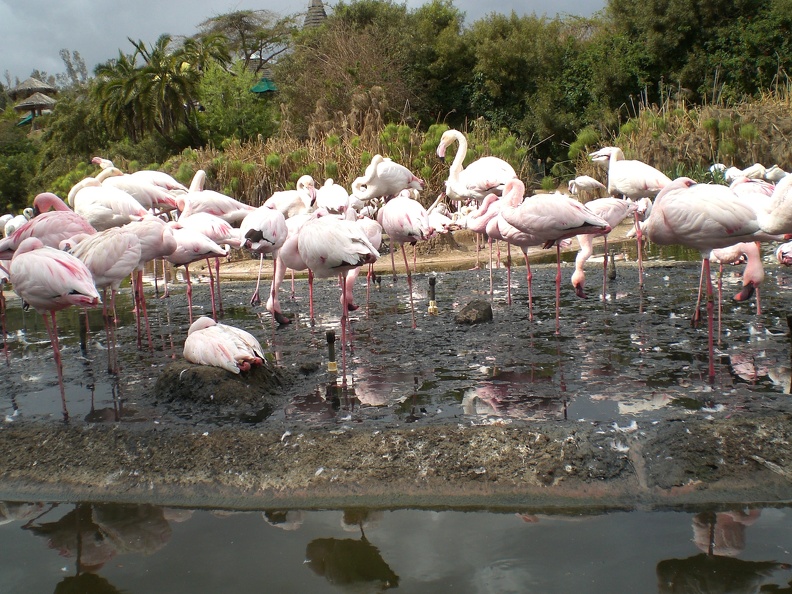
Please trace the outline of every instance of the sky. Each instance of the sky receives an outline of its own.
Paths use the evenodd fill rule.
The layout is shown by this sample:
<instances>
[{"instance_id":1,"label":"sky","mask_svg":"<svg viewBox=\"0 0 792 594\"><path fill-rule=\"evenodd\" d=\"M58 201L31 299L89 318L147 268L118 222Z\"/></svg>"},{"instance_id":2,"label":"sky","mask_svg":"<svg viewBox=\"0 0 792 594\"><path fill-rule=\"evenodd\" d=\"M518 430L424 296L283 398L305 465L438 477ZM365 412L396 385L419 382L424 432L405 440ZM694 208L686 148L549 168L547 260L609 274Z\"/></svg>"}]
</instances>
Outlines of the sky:
<instances>
[{"instance_id":1,"label":"sky","mask_svg":"<svg viewBox=\"0 0 792 594\"><path fill-rule=\"evenodd\" d=\"M0 80L5 86L8 74L12 83L25 80L36 69L51 75L65 72L65 67L59 53L61 49L79 52L91 74L95 66L117 56L120 48L124 53L132 53L132 46L127 38L142 40L149 46L161 35L167 33L175 37L193 35L197 30L197 25L211 17L240 10L270 10L282 16L305 13L311 0L134 0L130 2L109 0L0 0ZM588 16L605 7L606 0L556 0L550 3L539 0L501 0L497 4L481 0L454 0L454 5L466 15L465 21L468 25L492 12L526 14L551 17L561 14ZM406 0L407 8L415 8L423 4L423 0ZM326 12L330 13L335 2L325 2Z\"/></svg>"}]
</instances>

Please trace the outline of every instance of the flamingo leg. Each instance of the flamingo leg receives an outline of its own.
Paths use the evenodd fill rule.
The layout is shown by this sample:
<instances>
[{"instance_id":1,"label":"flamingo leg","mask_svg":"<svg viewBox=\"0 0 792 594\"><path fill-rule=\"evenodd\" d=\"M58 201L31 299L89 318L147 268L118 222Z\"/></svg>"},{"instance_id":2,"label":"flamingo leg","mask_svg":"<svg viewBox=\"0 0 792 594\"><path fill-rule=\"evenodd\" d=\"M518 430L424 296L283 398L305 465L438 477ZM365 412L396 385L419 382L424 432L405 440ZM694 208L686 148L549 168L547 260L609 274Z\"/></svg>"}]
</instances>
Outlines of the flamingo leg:
<instances>
[{"instance_id":1,"label":"flamingo leg","mask_svg":"<svg viewBox=\"0 0 792 594\"><path fill-rule=\"evenodd\" d=\"M215 266L217 289L218 315L222 317L224 313L223 309L221 289L220 282L220 258L216 256L215 261Z\"/></svg>"},{"instance_id":2,"label":"flamingo leg","mask_svg":"<svg viewBox=\"0 0 792 594\"><path fill-rule=\"evenodd\" d=\"M9 354L7 342L6 311L6 300L3 291L3 286L4 282L0 281L0 325L2 326L3 346L4 354L6 358L6 362L9 363Z\"/></svg>"},{"instance_id":3,"label":"flamingo leg","mask_svg":"<svg viewBox=\"0 0 792 594\"><path fill-rule=\"evenodd\" d=\"M143 280L142 271L138 271L139 277L139 286L140 288L138 297L140 301L140 309L142 309L144 322L150 351L153 352L153 344L150 325L147 310L147 305L145 295L143 289ZM138 331L138 348L140 348L140 334Z\"/></svg>"},{"instance_id":4,"label":"flamingo leg","mask_svg":"<svg viewBox=\"0 0 792 594\"><path fill-rule=\"evenodd\" d=\"M532 307L533 303L532 294L532 274L527 253L527 249L523 249L524 258L526 265L526 278L528 289L529 313L529 321L533 321L533 314Z\"/></svg>"},{"instance_id":5,"label":"flamingo leg","mask_svg":"<svg viewBox=\"0 0 792 594\"><path fill-rule=\"evenodd\" d=\"M210 295L212 307L212 316L215 321L217 321L218 313L216 305L215 288L215 279L212 271L211 262L209 258L207 258L207 270L209 275L210 281Z\"/></svg>"},{"instance_id":6,"label":"flamingo leg","mask_svg":"<svg viewBox=\"0 0 792 594\"><path fill-rule=\"evenodd\" d=\"M708 327L708 346L709 362L708 375L710 382L714 381L715 372L714 367L714 348L713 325L713 292L712 281L710 273L710 263L709 258L704 258L704 263L707 285L707 305Z\"/></svg>"},{"instance_id":7,"label":"flamingo leg","mask_svg":"<svg viewBox=\"0 0 792 594\"><path fill-rule=\"evenodd\" d=\"M192 305L192 292L191 283L188 266L185 264L185 275L187 287L186 292L188 304L189 320L191 326L193 322Z\"/></svg>"},{"instance_id":8,"label":"flamingo leg","mask_svg":"<svg viewBox=\"0 0 792 594\"><path fill-rule=\"evenodd\" d=\"M603 290L602 295L603 301L606 301L607 287L608 265L608 258L607 239L607 235L604 238L604 248L603 271Z\"/></svg>"},{"instance_id":9,"label":"flamingo leg","mask_svg":"<svg viewBox=\"0 0 792 594\"><path fill-rule=\"evenodd\" d=\"M493 242L491 238L488 240L489 246L489 270L490 292L491 299L494 293L493 286Z\"/></svg>"},{"instance_id":10,"label":"flamingo leg","mask_svg":"<svg viewBox=\"0 0 792 594\"><path fill-rule=\"evenodd\" d=\"M65 390L63 378L63 371L61 355L59 345L55 313L54 311L50 311L51 324L46 314L42 314L43 320L53 348L62 402L62 410L65 421L68 421L69 416L66 403Z\"/></svg>"},{"instance_id":11,"label":"flamingo leg","mask_svg":"<svg viewBox=\"0 0 792 594\"><path fill-rule=\"evenodd\" d=\"M295 275L294 270L291 270L291 294L290 298L295 300Z\"/></svg>"},{"instance_id":12,"label":"flamingo leg","mask_svg":"<svg viewBox=\"0 0 792 594\"><path fill-rule=\"evenodd\" d=\"M697 327L700 321L700 310L701 300L704 288L703 287L705 266L702 261L698 293L696 304L691 321L691 327Z\"/></svg>"},{"instance_id":13,"label":"flamingo leg","mask_svg":"<svg viewBox=\"0 0 792 594\"><path fill-rule=\"evenodd\" d=\"M393 282L395 283L397 279L395 266L395 262L393 246L393 242L389 240L389 248L392 266L393 276ZM406 261L406 255L405 257L405 263ZM403 250L403 246L402 244L402 248Z\"/></svg>"},{"instance_id":14,"label":"flamingo leg","mask_svg":"<svg viewBox=\"0 0 792 594\"><path fill-rule=\"evenodd\" d=\"M347 308L348 305L347 300L346 273L341 273L339 277L341 283L342 293L341 303L342 311L340 320L341 328L341 339L342 361L342 386L347 386L346 359L346 329L348 317Z\"/></svg>"},{"instance_id":15,"label":"flamingo leg","mask_svg":"<svg viewBox=\"0 0 792 594\"><path fill-rule=\"evenodd\" d=\"M313 283L314 277L313 273L309 268L308 272L309 294L309 315L312 325L314 322L314 312L313 289Z\"/></svg>"},{"instance_id":16,"label":"flamingo leg","mask_svg":"<svg viewBox=\"0 0 792 594\"><path fill-rule=\"evenodd\" d=\"M643 276L642 246L642 236L643 236L639 221L639 218L637 212L634 215L636 235L638 265L639 273L639 288L642 289L644 285Z\"/></svg>"},{"instance_id":17,"label":"flamingo leg","mask_svg":"<svg viewBox=\"0 0 792 594\"><path fill-rule=\"evenodd\" d=\"M413 298L412 284L411 273L408 263L405 249L402 243L402 251L406 268L408 284L409 297L411 309L412 321L412 327L413 329L417 328Z\"/></svg>"},{"instance_id":18,"label":"flamingo leg","mask_svg":"<svg viewBox=\"0 0 792 594\"><path fill-rule=\"evenodd\" d=\"M560 249L560 245L556 244L557 252L557 271L555 280L556 286L556 330L555 334L560 334L560 292L561 278Z\"/></svg>"},{"instance_id":19,"label":"flamingo leg","mask_svg":"<svg viewBox=\"0 0 792 594\"><path fill-rule=\"evenodd\" d=\"M480 243L481 235L478 233L476 233L476 264L472 269L472 270L476 270L480 269Z\"/></svg>"},{"instance_id":20,"label":"flamingo leg","mask_svg":"<svg viewBox=\"0 0 792 594\"><path fill-rule=\"evenodd\" d=\"M718 344L720 345L721 341L722 319L722 286L723 264L719 263L719 268L717 284L718 298Z\"/></svg>"},{"instance_id":21,"label":"flamingo leg","mask_svg":"<svg viewBox=\"0 0 792 594\"><path fill-rule=\"evenodd\" d=\"M257 279L256 286L253 294L250 301L251 305L260 305L259 289L263 265L264 255L262 252L260 255L260 262Z\"/></svg>"}]
</instances>

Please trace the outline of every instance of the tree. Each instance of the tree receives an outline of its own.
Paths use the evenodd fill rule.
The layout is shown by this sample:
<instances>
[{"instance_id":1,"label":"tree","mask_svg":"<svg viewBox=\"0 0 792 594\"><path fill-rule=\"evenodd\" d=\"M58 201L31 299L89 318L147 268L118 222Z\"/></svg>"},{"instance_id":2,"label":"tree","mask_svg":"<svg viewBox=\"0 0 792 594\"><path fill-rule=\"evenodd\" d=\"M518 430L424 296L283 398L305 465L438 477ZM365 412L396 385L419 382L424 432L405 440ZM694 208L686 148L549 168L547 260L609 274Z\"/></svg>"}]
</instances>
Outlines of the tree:
<instances>
[{"instance_id":1,"label":"tree","mask_svg":"<svg viewBox=\"0 0 792 594\"><path fill-rule=\"evenodd\" d=\"M245 69L251 69L259 75L276 57L286 51L295 28L295 17L280 18L273 12L266 10L241 10L210 18L199 24L199 39L215 36L223 36L227 41L228 49L233 55L242 60Z\"/></svg>"}]
</instances>

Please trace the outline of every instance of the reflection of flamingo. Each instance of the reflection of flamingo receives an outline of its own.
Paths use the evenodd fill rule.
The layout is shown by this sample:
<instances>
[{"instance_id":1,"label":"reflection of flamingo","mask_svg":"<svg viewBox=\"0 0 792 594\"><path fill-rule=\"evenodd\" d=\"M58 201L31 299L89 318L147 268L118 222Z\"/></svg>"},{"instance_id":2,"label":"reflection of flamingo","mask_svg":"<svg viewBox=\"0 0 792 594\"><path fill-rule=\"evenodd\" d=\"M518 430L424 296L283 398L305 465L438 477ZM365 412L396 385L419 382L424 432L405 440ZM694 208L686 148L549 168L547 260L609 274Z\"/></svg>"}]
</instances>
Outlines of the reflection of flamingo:
<instances>
[{"instance_id":1,"label":"reflection of flamingo","mask_svg":"<svg viewBox=\"0 0 792 594\"><path fill-rule=\"evenodd\" d=\"M188 333L183 352L185 359L193 363L220 367L236 374L250 370L252 366L263 364L264 351L259 343L253 335L236 327L218 323L208 317L201 317L191 324Z\"/></svg>"},{"instance_id":2,"label":"reflection of flamingo","mask_svg":"<svg viewBox=\"0 0 792 594\"><path fill-rule=\"evenodd\" d=\"M32 307L42 315L54 352L62 399L64 418L68 419L63 381L63 371L59 345L55 313L72 305L80 307L95 307L100 300L90 271L78 258L50 247L45 247L39 238L27 238L18 247L11 262L10 277L15 291L27 306Z\"/></svg>"},{"instance_id":3,"label":"reflection of flamingo","mask_svg":"<svg viewBox=\"0 0 792 594\"><path fill-rule=\"evenodd\" d=\"M412 327L417 328L412 293L412 282L411 273L404 246L405 242L413 243L428 239L431 234L431 229L426 211L420 203L403 193L385 203L378 213L378 221L389 238L389 242L394 281L396 280L394 254L394 244L401 245L407 276L412 318Z\"/></svg>"}]
</instances>

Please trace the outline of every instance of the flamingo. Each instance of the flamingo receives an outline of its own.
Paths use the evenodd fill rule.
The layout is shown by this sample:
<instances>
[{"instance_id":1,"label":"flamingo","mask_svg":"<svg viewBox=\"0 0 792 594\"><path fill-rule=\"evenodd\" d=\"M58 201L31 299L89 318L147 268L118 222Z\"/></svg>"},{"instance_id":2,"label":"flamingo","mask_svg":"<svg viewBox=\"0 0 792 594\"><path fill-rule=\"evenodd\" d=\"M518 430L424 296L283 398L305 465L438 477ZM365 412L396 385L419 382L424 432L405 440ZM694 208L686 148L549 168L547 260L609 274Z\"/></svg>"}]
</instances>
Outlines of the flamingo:
<instances>
[{"instance_id":1,"label":"flamingo","mask_svg":"<svg viewBox=\"0 0 792 594\"><path fill-rule=\"evenodd\" d=\"M190 325L183 349L183 357L192 363L219 367L238 375L242 371L248 371L254 366L259 366L263 364L264 350L254 336L248 332L233 326L217 323L214 319L207 317L200 317Z\"/></svg>"},{"instance_id":2,"label":"flamingo","mask_svg":"<svg viewBox=\"0 0 792 594\"><path fill-rule=\"evenodd\" d=\"M199 212L179 217L178 221L181 226L190 228L203 234L219 245L224 245L236 248L241 247L241 230L233 226L221 217L204 212ZM212 275L211 262L207 258L207 267L210 277L210 282L215 283L219 314L223 314L222 298L220 278L220 257L214 257L215 275Z\"/></svg>"},{"instance_id":3,"label":"flamingo","mask_svg":"<svg viewBox=\"0 0 792 594\"><path fill-rule=\"evenodd\" d=\"M511 204L502 208L500 216L518 230L540 240L546 248L555 243L557 256L556 293L556 334L560 333L560 294L561 276L560 241L581 234L601 234L610 232L611 227L603 218L595 214L578 201L562 194L542 194L525 199L516 207ZM511 180L507 185L507 191L514 187L518 192L524 192L524 186L520 180Z\"/></svg>"},{"instance_id":4,"label":"flamingo","mask_svg":"<svg viewBox=\"0 0 792 594\"><path fill-rule=\"evenodd\" d=\"M113 174L101 181L101 186L111 186L119 189L127 193L137 200L146 211L168 211L175 210L178 205L173 194L164 188L133 174L126 174L114 167L105 169Z\"/></svg>"},{"instance_id":5,"label":"flamingo","mask_svg":"<svg viewBox=\"0 0 792 594\"><path fill-rule=\"evenodd\" d=\"M0 260L8 260L12 258L14 252L24 240L30 237L37 237L45 246L57 248L62 240L81 233L92 234L97 232L86 219L73 211L55 194L46 192L35 196L33 209L36 215L10 236L0 241Z\"/></svg>"},{"instance_id":6,"label":"flamingo","mask_svg":"<svg viewBox=\"0 0 792 594\"><path fill-rule=\"evenodd\" d=\"M412 318L412 328L417 328L413 301L411 273L404 246L405 242L413 243L428 239L431 235L431 228L426 211L420 203L408 196L408 190L403 192L385 203L378 213L378 220L384 232L388 235L394 282L396 281L394 254L394 244L401 246L407 275Z\"/></svg>"},{"instance_id":7,"label":"flamingo","mask_svg":"<svg viewBox=\"0 0 792 594\"><path fill-rule=\"evenodd\" d=\"M581 175L568 182L568 190L571 195L576 196L586 194L592 194L596 196L599 190L605 190L606 186L591 176L585 175Z\"/></svg>"},{"instance_id":8,"label":"flamingo","mask_svg":"<svg viewBox=\"0 0 792 594\"><path fill-rule=\"evenodd\" d=\"M770 212L757 213L749 201L739 197L729 187L713 184L698 184L688 177L680 177L665 187L655 198L651 214L644 223L644 230L651 241L660 245L680 244L699 250L702 256L707 294L708 340L709 363L708 374L710 381L714 379L713 308L712 295L712 282L710 272L710 254L713 249L726 247L745 241L777 240L778 236L770 235L761 228L760 221L765 220L769 225L777 221Z\"/></svg>"},{"instance_id":9,"label":"flamingo","mask_svg":"<svg viewBox=\"0 0 792 594\"><path fill-rule=\"evenodd\" d=\"M11 261L10 278L15 291L23 301L26 307L31 307L42 315L53 348L62 400L64 419L68 419L63 378L63 370L59 344L55 313L72 305L80 307L95 307L99 302L99 296L90 271L79 259L67 253L44 245L41 240L35 237L28 237L18 246Z\"/></svg>"},{"instance_id":10,"label":"flamingo","mask_svg":"<svg viewBox=\"0 0 792 594\"><path fill-rule=\"evenodd\" d=\"M281 212L285 218L299 214L309 212L314 208L317 198L317 191L315 187L315 181L311 175L303 175L297 181L296 190L289 190L277 191L265 201L263 205Z\"/></svg>"},{"instance_id":11,"label":"flamingo","mask_svg":"<svg viewBox=\"0 0 792 594\"><path fill-rule=\"evenodd\" d=\"M491 192L482 202L479 208L466 216L463 220L462 227L470 230L477 234L477 241L478 236L486 232L489 222L499 214L500 210L499 196ZM490 274L490 296L493 292L492 255L492 242L494 238L488 235L489 239L490 253L490 264L489 268ZM478 258L478 240L477 242L477 260Z\"/></svg>"},{"instance_id":12,"label":"flamingo","mask_svg":"<svg viewBox=\"0 0 792 594\"><path fill-rule=\"evenodd\" d=\"M121 228L135 233L138 238L141 249L140 258L132 280L135 303L138 348L141 348L140 315L142 311L150 349L153 349L150 326L148 322L147 308L143 286L143 268L146 263L158 259L162 259L176 251L177 245L172 228L162 218L152 215L148 215L139 221L134 221ZM156 281L156 268L154 276Z\"/></svg>"},{"instance_id":13,"label":"flamingo","mask_svg":"<svg viewBox=\"0 0 792 594\"><path fill-rule=\"evenodd\" d=\"M608 176L607 191L611 196L627 198L637 201L643 198L654 198L662 188L671 182L670 178L657 169L639 160L625 160L623 151L617 147L605 147L588 155L596 162L608 162ZM635 224L639 274L639 287L643 287L642 232L637 211L635 217Z\"/></svg>"},{"instance_id":14,"label":"flamingo","mask_svg":"<svg viewBox=\"0 0 792 594\"><path fill-rule=\"evenodd\" d=\"M306 270L307 266L299 254L298 245L299 231L305 223L315 217L316 213L302 213L290 217L285 220L287 231L287 237L275 255L276 262L274 268L270 293L265 307L272 315L274 320L281 325L287 325L291 320L282 313L279 298L280 287L285 277L286 270L299 271ZM309 315L313 320L313 302L312 291L309 295Z\"/></svg>"},{"instance_id":15,"label":"flamingo","mask_svg":"<svg viewBox=\"0 0 792 594\"><path fill-rule=\"evenodd\" d=\"M286 240L288 233L285 216L273 207L264 205L254 210L243 219L240 228L240 235L244 246L260 256L258 276L255 290L250 301L251 305L260 304L259 289L262 269L265 254L273 254L273 278L276 273L277 261L277 252Z\"/></svg>"},{"instance_id":16,"label":"flamingo","mask_svg":"<svg viewBox=\"0 0 792 594\"><path fill-rule=\"evenodd\" d=\"M329 213L342 215L350 206L350 195L342 185L336 184L332 178L328 178L323 185L316 191L316 207L323 208Z\"/></svg>"},{"instance_id":17,"label":"flamingo","mask_svg":"<svg viewBox=\"0 0 792 594\"><path fill-rule=\"evenodd\" d=\"M24 209L22 214L13 216L9 215L11 218L8 219L2 227L4 236L7 237L11 235L20 227L29 221L35 214L33 208L28 207Z\"/></svg>"},{"instance_id":18,"label":"flamingo","mask_svg":"<svg viewBox=\"0 0 792 594\"><path fill-rule=\"evenodd\" d=\"M339 276L342 291L341 304L341 329L343 385L346 385L346 326L348 318L347 284L346 278L350 270L376 261L379 256L378 252L370 242L361 228L355 222L330 216L316 217L305 223L299 231L298 250L301 257L314 276L321 277Z\"/></svg>"},{"instance_id":19,"label":"flamingo","mask_svg":"<svg viewBox=\"0 0 792 594\"><path fill-rule=\"evenodd\" d=\"M180 226L172 221L171 227L176 244L176 249L164 258L175 266L184 265L187 287L186 291L188 303L189 318L191 325L193 320L192 311L192 289L189 271L189 264L216 255L225 256L226 252L222 247L201 233L192 229ZM214 287L211 283L210 288L213 316L217 316L214 294ZM169 296L167 286L164 298Z\"/></svg>"},{"instance_id":20,"label":"flamingo","mask_svg":"<svg viewBox=\"0 0 792 594\"><path fill-rule=\"evenodd\" d=\"M463 162L467 155L468 143L464 134L457 130L451 129L444 132L436 150L438 158L444 159L448 147L456 141L458 145L457 150L449 170L449 176L445 183L445 194L453 200L464 201L472 200L479 204L490 194L502 195L508 181L517 177L516 172L510 164L502 159L492 156L481 157L473 162L463 169ZM477 251L476 270L480 267L479 253L480 249L480 234L477 234Z\"/></svg>"},{"instance_id":21,"label":"flamingo","mask_svg":"<svg viewBox=\"0 0 792 594\"><path fill-rule=\"evenodd\" d=\"M613 198L603 198L590 201L585 204L587 208L605 220L612 229L619 224L627 217L633 215L639 206L631 200L625 200ZM581 248L576 258L576 269L572 277L572 284L578 297L585 298L584 284L585 280L584 264L591 256L593 252L593 234L583 234L576 237ZM603 293L603 300L605 300L607 288L607 260L608 256L607 239L607 233L604 238Z\"/></svg>"},{"instance_id":22,"label":"flamingo","mask_svg":"<svg viewBox=\"0 0 792 594\"><path fill-rule=\"evenodd\" d=\"M356 178L352 184L352 195L358 199L365 202L377 198L389 198L395 196L403 190L408 189L422 190L426 183L416 176L407 168L379 154L375 154L365 172L363 176Z\"/></svg>"},{"instance_id":23,"label":"flamingo","mask_svg":"<svg viewBox=\"0 0 792 594\"><path fill-rule=\"evenodd\" d=\"M775 256L779 263L785 266L792 266L792 241L779 245L775 251Z\"/></svg>"},{"instance_id":24,"label":"flamingo","mask_svg":"<svg viewBox=\"0 0 792 594\"><path fill-rule=\"evenodd\" d=\"M231 197L216 191L203 189L206 173L200 169L194 176L188 192L177 197L177 203L181 218L199 212L205 212L222 218L233 225L241 222L249 213L257 208L243 203Z\"/></svg>"},{"instance_id":25,"label":"flamingo","mask_svg":"<svg viewBox=\"0 0 792 594\"><path fill-rule=\"evenodd\" d=\"M133 220L138 220L149 213L138 201L125 191L113 186L103 186L102 182L113 174L113 167L101 171L97 178L86 178L74 186L69 194L69 199L76 213L82 216L98 231L123 225Z\"/></svg>"},{"instance_id":26,"label":"flamingo","mask_svg":"<svg viewBox=\"0 0 792 594\"><path fill-rule=\"evenodd\" d=\"M166 190L184 192L188 191L188 188L166 173L158 170L142 170L129 174L141 180L158 186ZM96 164L102 169L114 168L114 163L110 160L97 156L92 158L92 163Z\"/></svg>"},{"instance_id":27,"label":"flamingo","mask_svg":"<svg viewBox=\"0 0 792 594\"><path fill-rule=\"evenodd\" d=\"M114 350L115 334L114 329L117 324L115 296L123 279L131 275L138 266L141 256L141 246L138 236L130 230L115 227L95 234L82 236L79 242L70 249L70 253L82 261L92 274L95 286L103 291L104 320L109 358L108 363L108 370L112 372L116 369L117 362L110 352ZM107 288L110 288L110 309L112 313L112 328L107 311Z\"/></svg>"}]
</instances>

